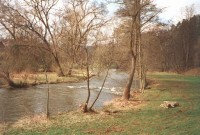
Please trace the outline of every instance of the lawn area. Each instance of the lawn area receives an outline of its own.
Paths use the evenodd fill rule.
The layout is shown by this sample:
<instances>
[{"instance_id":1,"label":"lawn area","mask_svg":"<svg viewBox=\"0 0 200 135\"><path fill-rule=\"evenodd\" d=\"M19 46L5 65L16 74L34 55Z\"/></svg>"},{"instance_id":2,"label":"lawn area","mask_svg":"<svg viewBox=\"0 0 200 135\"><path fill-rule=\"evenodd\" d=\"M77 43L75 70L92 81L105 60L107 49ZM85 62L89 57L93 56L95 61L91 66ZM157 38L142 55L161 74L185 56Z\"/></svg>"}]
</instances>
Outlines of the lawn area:
<instances>
[{"instance_id":1,"label":"lawn area","mask_svg":"<svg viewBox=\"0 0 200 135\"><path fill-rule=\"evenodd\" d=\"M97 134L129 135L196 135L200 135L200 77L178 75L176 74L167 74L169 73L160 74L149 74L148 78L152 80L151 89L146 90L144 94L138 95L136 99L142 101L140 105L127 109L120 110L116 113L109 113L109 114L101 112L92 114L85 114L78 112L72 112L65 114L53 117L48 121L42 118L37 118L40 120L27 120L22 122L18 122L10 124L2 124L0 127L0 132L5 133L5 135L67 135L73 134L77 135L92 134ZM166 101L176 101L180 103L180 107L168 109L160 107L161 102Z\"/></svg>"}]
</instances>

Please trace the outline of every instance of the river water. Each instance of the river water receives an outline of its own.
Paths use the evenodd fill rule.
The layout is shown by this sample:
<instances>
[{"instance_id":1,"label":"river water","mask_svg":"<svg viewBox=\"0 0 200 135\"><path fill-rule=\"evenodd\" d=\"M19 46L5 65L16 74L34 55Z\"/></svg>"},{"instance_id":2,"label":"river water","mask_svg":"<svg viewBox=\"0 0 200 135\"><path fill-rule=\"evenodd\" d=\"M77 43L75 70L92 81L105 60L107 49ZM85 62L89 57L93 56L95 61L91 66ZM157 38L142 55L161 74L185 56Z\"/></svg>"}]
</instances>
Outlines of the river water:
<instances>
[{"instance_id":1,"label":"river water","mask_svg":"<svg viewBox=\"0 0 200 135\"><path fill-rule=\"evenodd\" d=\"M28 88L18 89L6 89L0 88L0 121L15 121L25 116L31 116L47 112L46 111L47 99L47 88L48 88L46 84L40 85ZM59 113L66 112L78 109L80 104L84 103L87 97L87 88L86 83L84 80L83 82L75 83L51 84L50 85L50 91L49 110L51 115ZM114 70L110 70L106 81L105 86L101 94L94 107L96 109L101 109L103 105L106 101L112 100L112 99L120 96L125 85L128 77L126 73ZM105 75L95 76L95 77L91 78L90 82L91 92L91 96L90 103L93 101L101 87ZM136 80L132 83L136 84L133 87L139 87L136 85L138 83Z\"/></svg>"}]
</instances>

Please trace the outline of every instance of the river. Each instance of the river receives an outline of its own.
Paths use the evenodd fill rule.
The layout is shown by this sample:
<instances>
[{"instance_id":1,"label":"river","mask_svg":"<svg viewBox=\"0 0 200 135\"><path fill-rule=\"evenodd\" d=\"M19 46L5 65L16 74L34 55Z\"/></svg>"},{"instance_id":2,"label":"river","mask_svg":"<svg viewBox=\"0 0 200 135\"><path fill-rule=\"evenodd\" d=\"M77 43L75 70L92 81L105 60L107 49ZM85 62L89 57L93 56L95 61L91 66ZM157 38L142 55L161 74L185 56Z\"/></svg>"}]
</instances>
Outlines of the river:
<instances>
[{"instance_id":1,"label":"river","mask_svg":"<svg viewBox=\"0 0 200 135\"><path fill-rule=\"evenodd\" d=\"M28 88L18 89L6 89L0 88L0 121L15 121L25 116L31 116L47 112L46 111L47 97L47 88L48 88L46 84L40 85ZM87 97L87 90L86 81L81 81L83 82L75 83L51 84L50 85L50 95L49 106L50 116L58 113L66 112L78 109L80 104L84 103ZM104 103L105 102L113 99L120 96L128 78L128 74L113 69L109 71L109 74L106 81L105 86L101 94L94 107L96 109L101 109ZM104 74L99 76L95 76L90 79L91 95L90 103L93 101L101 87L104 78ZM136 79L133 83L135 85L132 87L138 87Z\"/></svg>"}]
</instances>

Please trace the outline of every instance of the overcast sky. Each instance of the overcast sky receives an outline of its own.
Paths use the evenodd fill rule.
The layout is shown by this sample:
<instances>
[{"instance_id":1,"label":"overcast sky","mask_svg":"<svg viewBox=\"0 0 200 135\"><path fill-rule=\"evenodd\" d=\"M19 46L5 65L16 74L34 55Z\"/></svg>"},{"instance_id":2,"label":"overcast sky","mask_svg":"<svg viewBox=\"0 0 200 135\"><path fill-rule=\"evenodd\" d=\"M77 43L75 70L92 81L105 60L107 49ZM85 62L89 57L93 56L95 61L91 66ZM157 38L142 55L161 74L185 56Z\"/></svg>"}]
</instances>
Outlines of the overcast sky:
<instances>
[{"instance_id":1,"label":"overcast sky","mask_svg":"<svg viewBox=\"0 0 200 135\"><path fill-rule=\"evenodd\" d=\"M169 20L173 22L171 23L177 23L177 22L182 20L183 18L184 20L183 16L183 12L182 12L184 8L184 7L189 6L191 6L193 4L195 5L196 13L196 14L200 14L200 0L154 0L154 1L160 9L161 8L165 8L165 10L160 14L160 18L164 21L168 21ZM113 4L110 4L108 7L111 12L111 14L115 11L117 6Z\"/></svg>"},{"instance_id":2,"label":"overcast sky","mask_svg":"<svg viewBox=\"0 0 200 135\"><path fill-rule=\"evenodd\" d=\"M183 19L183 13L184 7L189 6L191 6L193 3L195 6L195 10L197 15L198 14L200 13L200 0L155 0L155 2L158 6L159 7L163 8L164 6L165 8L165 10L160 15L160 17L164 20L171 20L174 22L172 23L177 23L179 21Z\"/></svg>"}]
</instances>

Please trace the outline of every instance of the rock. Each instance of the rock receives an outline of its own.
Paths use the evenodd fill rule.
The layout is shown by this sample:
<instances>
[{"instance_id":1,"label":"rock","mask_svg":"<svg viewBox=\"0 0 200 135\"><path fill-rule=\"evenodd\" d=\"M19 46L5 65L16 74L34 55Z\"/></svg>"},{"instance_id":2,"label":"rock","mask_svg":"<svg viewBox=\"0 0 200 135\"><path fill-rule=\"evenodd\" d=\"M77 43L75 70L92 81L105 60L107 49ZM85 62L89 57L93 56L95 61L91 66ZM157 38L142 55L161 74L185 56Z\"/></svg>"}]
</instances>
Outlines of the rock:
<instances>
[{"instance_id":1,"label":"rock","mask_svg":"<svg viewBox=\"0 0 200 135\"><path fill-rule=\"evenodd\" d=\"M174 108L180 106L180 104L178 102L174 101L164 101L160 106L160 107L167 108Z\"/></svg>"}]
</instances>

